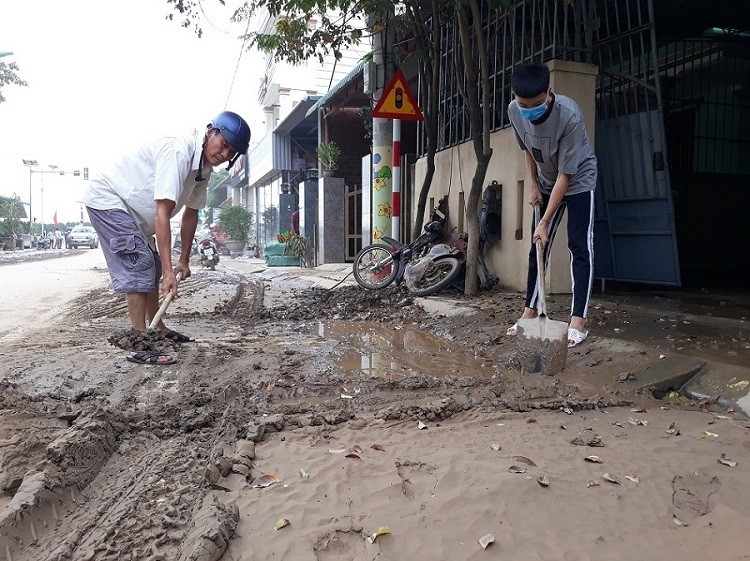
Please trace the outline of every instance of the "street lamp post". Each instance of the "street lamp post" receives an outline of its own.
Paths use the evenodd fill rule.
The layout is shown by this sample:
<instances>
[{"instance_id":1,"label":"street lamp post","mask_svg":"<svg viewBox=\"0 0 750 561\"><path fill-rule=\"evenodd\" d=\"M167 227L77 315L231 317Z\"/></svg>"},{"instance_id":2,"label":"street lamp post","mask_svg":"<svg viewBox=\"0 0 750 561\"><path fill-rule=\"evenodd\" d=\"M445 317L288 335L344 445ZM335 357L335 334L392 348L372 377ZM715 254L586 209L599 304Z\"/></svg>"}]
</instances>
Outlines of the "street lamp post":
<instances>
[{"instance_id":1,"label":"street lamp post","mask_svg":"<svg viewBox=\"0 0 750 561\"><path fill-rule=\"evenodd\" d=\"M45 227L44 212L44 206L43 208L44 200L44 178L43 171L41 171L42 175L41 174L40 187L40 206L41 228L41 234L42 238L46 237Z\"/></svg>"},{"instance_id":2,"label":"street lamp post","mask_svg":"<svg viewBox=\"0 0 750 561\"><path fill-rule=\"evenodd\" d=\"M70 171L62 170L56 165L48 165L49 169L31 169L40 166L36 160L29 160L23 159L23 164L29 168L29 227L31 232L32 222L32 174L37 173L42 174L40 188L40 206L41 228L42 238L45 234L44 223L43 197L44 187L44 174L49 173L54 173L60 175L64 175L68 172L77 177L81 175L81 170L77 169ZM88 180L88 167L83 167L83 176L84 180Z\"/></svg>"},{"instance_id":3,"label":"street lamp post","mask_svg":"<svg viewBox=\"0 0 750 561\"><path fill-rule=\"evenodd\" d=\"M35 167L39 165L36 160L31 160L23 159L23 164L29 168L29 234L32 234L32 196L32 167Z\"/></svg>"}]
</instances>

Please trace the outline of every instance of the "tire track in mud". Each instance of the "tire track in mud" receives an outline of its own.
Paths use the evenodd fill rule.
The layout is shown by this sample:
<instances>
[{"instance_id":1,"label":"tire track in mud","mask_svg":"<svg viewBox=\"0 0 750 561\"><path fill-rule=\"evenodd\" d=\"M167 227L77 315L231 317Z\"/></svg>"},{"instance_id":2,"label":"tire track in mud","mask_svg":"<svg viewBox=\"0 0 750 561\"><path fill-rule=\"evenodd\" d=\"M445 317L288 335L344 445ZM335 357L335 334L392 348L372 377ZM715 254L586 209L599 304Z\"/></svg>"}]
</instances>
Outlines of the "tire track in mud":
<instances>
[{"instance_id":1,"label":"tire track in mud","mask_svg":"<svg viewBox=\"0 0 750 561\"><path fill-rule=\"evenodd\" d=\"M8 467L6 496L11 496L0 518L0 550L8 561L42 561L77 559L216 559L226 547L239 518L235 509L207 495L214 485L212 467L237 440L236 427L225 419L241 419L244 414L233 407L231 396L238 395L221 384L232 377L221 374L226 365L216 357L222 355L237 359L246 353L242 334L217 341L216 350L207 345L192 350L190 363L210 365L210 383L195 373L182 376L181 391L174 396L164 393L148 405L143 403L143 384L152 378L148 374L130 381L130 391L112 408L105 395L89 394L73 401L61 395L20 396L14 404L4 394L3 403L17 418L22 405L39 403L39 419L45 419L44 409L66 411L57 429L40 435L32 449L23 439L7 439L7 448L27 462ZM82 299L89 306L106 308L112 297L109 291L95 291ZM208 283L195 283L185 294L198 294ZM56 345L53 337L42 344L51 351ZM255 297L263 291L250 290L248 296ZM238 298L246 296L241 286ZM255 391L246 384L245 393Z\"/></svg>"},{"instance_id":2,"label":"tire track in mud","mask_svg":"<svg viewBox=\"0 0 750 561\"><path fill-rule=\"evenodd\" d=\"M143 419L132 411L124 415L98 408L76 419L75 424L47 446L45 458L29 471L0 519L0 547L9 561L120 560L198 559L208 550L207 560L217 558L211 548L225 547L238 521L234 509L214 499L206 501L207 493L214 485L212 468L237 441L237 429L233 421L244 415L233 399L238 392L225 390L214 395L208 390L193 391Z\"/></svg>"},{"instance_id":3,"label":"tire track in mud","mask_svg":"<svg viewBox=\"0 0 750 561\"><path fill-rule=\"evenodd\" d=\"M86 487L76 502L67 508L71 513L49 538L51 543L62 543L49 557L42 556L38 559L144 559L175 558L190 522L193 512L203 493L201 466L204 462L200 449L183 437L162 440L144 435L126 437L101 470L94 481Z\"/></svg>"},{"instance_id":4,"label":"tire track in mud","mask_svg":"<svg viewBox=\"0 0 750 561\"><path fill-rule=\"evenodd\" d=\"M311 426L325 427L363 418L441 420L475 406L503 407L508 388L485 379L425 375L395 381L368 377L336 367L331 358L331 348L317 343L305 323L324 317L347 320L366 318L381 321L419 321L422 317L398 290L376 295L352 291L292 297L289 305L264 308L265 284L238 278L197 279L185 283L184 299L204 299L215 283L236 284L236 293L209 313L185 313L199 324L213 322L212 337L183 348L178 365L167 369L128 366L115 369L115 353L102 363L93 358L83 367L78 387L90 384L96 391L41 396L52 415L72 426L39 438L36 457L0 519L0 552L10 561L219 559L238 522L238 513L225 499L227 490L243 490L256 474L246 444L263 441L269 433ZM116 309L110 291L93 291L80 302L89 309ZM561 387L549 387L534 408L559 408ZM105 339L98 332L115 324L103 315L96 325L84 328L85 335ZM82 337L56 356L71 360L86 347ZM34 347L53 354L55 338ZM175 392L160 391L160 382L172 382ZM342 393L360 388L354 399L344 399ZM64 345L71 333L58 334L57 343ZM24 376L30 382L38 367ZM90 353L102 353L102 344Z\"/></svg>"},{"instance_id":5,"label":"tire track in mud","mask_svg":"<svg viewBox=\"0 0 750 561\"><path fill-rule=\"evenodd\" d=\"M127 313L127 306L124 295L113 292L110 288L102 288L88 293L75 299L71 304L72 308L68 314L69 320L84 319L90 320L114 317L121 317ZM198 293L216 281L215 279L210 279L198 274L182 281L179 286L181 297L188 297Z\"/></svg>"}]
</instances>

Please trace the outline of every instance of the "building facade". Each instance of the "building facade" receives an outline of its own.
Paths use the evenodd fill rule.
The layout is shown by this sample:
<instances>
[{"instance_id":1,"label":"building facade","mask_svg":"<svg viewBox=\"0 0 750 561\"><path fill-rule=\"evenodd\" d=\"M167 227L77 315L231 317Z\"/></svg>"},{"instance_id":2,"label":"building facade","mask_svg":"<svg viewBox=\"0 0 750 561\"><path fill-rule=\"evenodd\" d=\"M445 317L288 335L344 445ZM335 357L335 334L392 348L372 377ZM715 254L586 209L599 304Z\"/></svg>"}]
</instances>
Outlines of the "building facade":
<instances>
[{"instance_id":1,"label":"building facade","mask_svg":"<svg viewBox=\"0 0 750 561\"><path fill-rule=\"evenodd\" d=\"M712 284L748 287L750 270L748 250L727 241L742 238L741 225L747 222L750 212L743 201L750 181L748 154L750 141L750 4L739 0L619 0L579 0L569 3L552 0L523 0L501 14L484 4L483 21L491 64L492 155L486 180L499 182L502 201L502 236L486 253L492 269L500 272L503 284L523 291L525 284L525 264L530 241L532 212L524 184L527 180L523 157L509 127L506 108L511 99L510 74L520 64L543 61L551 66L554 91L573 97L584 110L588 130L600 162L596 193L595 276L603 280L671 286ZM443 28L446 56L441 57L440 130L437 170L430 193L431 204L448 194L451 225L463 225L463 211L476 161L470 144L468 115L452 50L459 47L455 22ZM565 240L557 240L550 270L552 290L569 291L569 261ZM416 164L416 185L420 185L425 166L423 158Z\"/></svg>"},{"instance_id":2,"label":"building facade","mask_svg":"<svg viewBox=\"0 0 750 561\"><path fill-rule=\"evenodd\" d=\"M278 233L291 229L291 216L297 209L301 211L300 227L305 230L301 232L314 244L316 239L322 239L322 234L316 231L318 221L317 196L318 168L317 147L322 138L317 104L324 95L348 77L371 47L364 43L358 47L347 50L338 61L332 55L321 60L311 59L297 65L276 61L272 52L266 56L265 70L258 92L258 100L265 114L265 129L255 145L250 148L247 157L245 181L239 184L240 190L236 194L235 204L245 204L256 216L252 243L261 255L265 245L275 240ZM267 17L260 25L260 31L270 32L277 20ZM317 22L311 21L307 24L314 27Z\"/></svg>"}]
</instances>

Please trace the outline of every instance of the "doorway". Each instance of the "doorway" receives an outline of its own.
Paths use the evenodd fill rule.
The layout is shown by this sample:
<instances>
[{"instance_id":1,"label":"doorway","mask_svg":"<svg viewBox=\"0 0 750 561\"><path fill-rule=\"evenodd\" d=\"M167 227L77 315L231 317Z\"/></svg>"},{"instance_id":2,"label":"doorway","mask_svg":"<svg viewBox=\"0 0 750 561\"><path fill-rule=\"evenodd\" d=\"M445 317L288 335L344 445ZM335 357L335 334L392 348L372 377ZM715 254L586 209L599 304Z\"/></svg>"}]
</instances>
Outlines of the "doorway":
<instances>
[{"instance_id":1,"label":"doorway","mask_svg":"<svg viewBox=\"0 0 750 561\"><path fill-rule=\"evenodd\" d=\"M661 68L665 91L665 123L668 151L668 157L683 285L687 288L737 288L750 286L750 252L746 243L745 225L750 219L747 197L750 192L750 59L750 42L734 40L725 41L705 40L673 41L663 46L665 65Z\"/></svg>"}]
</instances>

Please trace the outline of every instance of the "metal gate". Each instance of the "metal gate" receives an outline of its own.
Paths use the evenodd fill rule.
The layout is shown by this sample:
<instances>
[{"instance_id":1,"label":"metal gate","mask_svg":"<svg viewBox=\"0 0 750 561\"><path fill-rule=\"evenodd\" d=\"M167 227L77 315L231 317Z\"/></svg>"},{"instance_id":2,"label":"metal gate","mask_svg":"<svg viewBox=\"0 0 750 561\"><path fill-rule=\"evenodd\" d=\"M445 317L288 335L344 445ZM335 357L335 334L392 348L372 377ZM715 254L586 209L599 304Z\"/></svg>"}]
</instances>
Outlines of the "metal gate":
<instances>
[{"instance_id":1,"label":"metal gate","mask_svg":"<svg viewBox=\"0 0 750 561\"><path fill-rule=\"evenodd\" d=\"M594 61L600 68L596 94L596 151L599 162L599 176L596 194L595 250L595 276L602 279L676 286L681 284L672 196L668 169L662 96L659 80L659 68L652 0L628 0L626 1L597 3L596 28L593 50Z\"/></svg>"}]
</instances>

